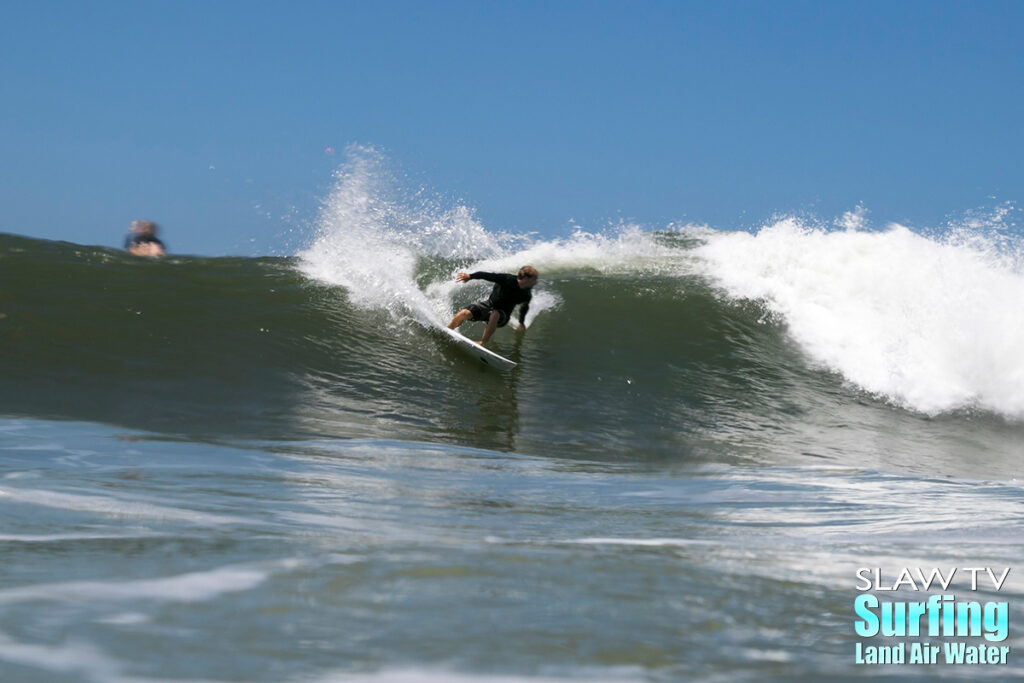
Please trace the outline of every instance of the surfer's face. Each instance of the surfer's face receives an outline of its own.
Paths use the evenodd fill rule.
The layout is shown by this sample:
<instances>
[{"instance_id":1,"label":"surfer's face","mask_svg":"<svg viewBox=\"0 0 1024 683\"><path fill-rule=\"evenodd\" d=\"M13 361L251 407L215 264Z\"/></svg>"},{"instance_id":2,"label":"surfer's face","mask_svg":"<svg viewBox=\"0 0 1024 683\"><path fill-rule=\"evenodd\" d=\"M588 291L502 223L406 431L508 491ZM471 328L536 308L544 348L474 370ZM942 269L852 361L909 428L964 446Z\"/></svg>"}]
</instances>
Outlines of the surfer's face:
<instances>
[{"instance_id":1,"label":"surfer's face","mask_svg":"<svg viewBox=\"0 0 1024 683\"><path fill-rule=\"evenodd\" d=\"M521 289L529 289L536 285L538 280L538 276L529 276L525 277L517 277L518 284Z\"/></svg>"}]
</instances>

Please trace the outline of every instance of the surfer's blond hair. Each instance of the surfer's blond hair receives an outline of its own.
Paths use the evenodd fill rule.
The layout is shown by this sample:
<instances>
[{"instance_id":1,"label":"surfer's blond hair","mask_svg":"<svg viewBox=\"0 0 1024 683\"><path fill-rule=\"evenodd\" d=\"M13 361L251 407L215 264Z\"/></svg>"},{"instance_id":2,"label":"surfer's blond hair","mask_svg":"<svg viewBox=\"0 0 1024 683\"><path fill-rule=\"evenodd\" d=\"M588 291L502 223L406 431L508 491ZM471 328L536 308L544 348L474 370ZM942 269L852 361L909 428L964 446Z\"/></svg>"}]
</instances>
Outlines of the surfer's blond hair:
<instances>
[{"instance_id":1,"label":"surfer's blond hair","mask_svg":"<svg viewBox=\"0 0 1024 683\"><path fill-rule=\"evenodd\" d=\"M517 276L519 279L536 278L540 276L537 269L530 265L526 265L521 268L520 269Z\"/></svg>"}]
</instances>

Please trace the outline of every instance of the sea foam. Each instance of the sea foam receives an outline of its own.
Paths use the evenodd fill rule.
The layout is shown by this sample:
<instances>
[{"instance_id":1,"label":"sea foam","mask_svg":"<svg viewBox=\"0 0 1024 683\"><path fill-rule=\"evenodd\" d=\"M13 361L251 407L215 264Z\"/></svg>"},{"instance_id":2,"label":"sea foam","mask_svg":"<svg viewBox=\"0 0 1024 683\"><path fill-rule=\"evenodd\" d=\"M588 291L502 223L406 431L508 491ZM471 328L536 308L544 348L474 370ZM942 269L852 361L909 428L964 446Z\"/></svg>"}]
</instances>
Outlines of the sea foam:
<instances>
[{"instance_id":1,"label":"sea foam","mask_svg":"<svg viewBox=\"0 0 1024 683\"><path fill-rule=\"evenodd\" d=\"M442 209L436 201L424 198L424 194L406 191L389 169L386 159L374 149L355 146L348 149L348 161L335 173L335 184L323 203L312 244L299 254L301 271L307 276L325 283L344 287L351 302L357 307L380 311L394 318L411 318L427 326L440 326L447 316L436 303L428 299L417 283L417 268L420 258L463 259L495 254L499 248L497 241L484 230L465 207Z\"/></svg>"},{"instance_id":2,"label":"sea foam","mask_svg":"<svg viewBox=\"0 0 1024 683\"><path fill-rule=\"evenodd\" d=\"M983 409L1016 419L1024 417L1024 323L1019 313L1024 307L1024 281L1015 252L1004 240L990 239L975 229L956 229L939 238L920 235L899 224L882 231L866 231L850 225L846 230L813 229L794 219L785 219L752 234L740 232L714 234L696 251L709 278L732 298L758 300L787 325L789 333L813 362L837 373L860 388L904 407L932 415L963 409Z\"/></svg>"},{"instance_id":3,"label":"sea foam","mask_svg":"<svg viewBox=\"0 0 1024 683\"><path fill-rule=\"evenodd\" d=\"M290 567L285 560L260 564L226 566L207 570L150 579L99 581L76 581L57 583L48 583L0 589L0 605L4 605L32 601L80 602L91 601L126 601L133 602L144 600L179 602L204 602L228 593L241 592L253 589L267 580L275 569Z\"/></svg>"},{"instance_id":4,"label":"sea foam","mask_svg":"<svg viewBox=\"0 0 1024 683\"><path fill-rule=\"evenodd\" d=\"M567 238L542 239L531 233L521 234L489 231L476 219L474 210L460 204L448 207L422 189L411 191L398 179L384 156L372 148L349 147L346 161L335 174L335 184L323 203L311 245L299 253L300 269L308 278L344 288L352 305L368 310L378 311L398 320L411 319L427 326L443 326L466 298L484 298L490 285L475 283L463 287L453 280L457 271L516 272L523 265L532 264L541 271L541 281L555 274L584 271L600 273L642 273L674 268L679 260L679 250L660 245L652 235L628 223L614 227L603 233L590 233L576 226ZM541 285L531 304L527 325L541 312L559 306L560 299ZM425 278L418 270L423 262L455 264L451 272L431 273Z\"/></svg>"}]
</instances>

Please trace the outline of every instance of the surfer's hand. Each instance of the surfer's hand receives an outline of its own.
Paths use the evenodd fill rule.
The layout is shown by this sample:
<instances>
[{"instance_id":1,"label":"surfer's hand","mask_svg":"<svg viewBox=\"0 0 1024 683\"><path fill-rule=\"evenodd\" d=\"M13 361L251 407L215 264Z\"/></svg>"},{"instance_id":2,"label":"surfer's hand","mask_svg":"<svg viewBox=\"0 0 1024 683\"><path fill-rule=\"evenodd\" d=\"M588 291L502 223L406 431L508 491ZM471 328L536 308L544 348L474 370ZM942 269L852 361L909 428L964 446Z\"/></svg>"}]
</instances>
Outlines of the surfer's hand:
<instances>
[{"instance_id":1,"label":"surfer's hand","mask_svg":"<svg viewBox=\"0 0 1024 683\"><path fill-rule=\"evenodd\" d=\"M456 281L463 283L469 280L470 278L469 274L463 272L459 272L456 276Z\"/></svg>"}]
</instances>

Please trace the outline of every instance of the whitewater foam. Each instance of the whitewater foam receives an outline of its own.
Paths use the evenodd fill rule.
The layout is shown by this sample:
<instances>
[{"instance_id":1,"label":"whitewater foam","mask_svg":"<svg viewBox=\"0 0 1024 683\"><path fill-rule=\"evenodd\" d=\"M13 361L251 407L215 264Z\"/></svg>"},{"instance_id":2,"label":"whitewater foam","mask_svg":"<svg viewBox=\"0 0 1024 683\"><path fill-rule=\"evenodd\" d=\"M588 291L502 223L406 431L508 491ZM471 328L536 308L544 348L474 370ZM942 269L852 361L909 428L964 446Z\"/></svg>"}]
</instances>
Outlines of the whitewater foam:
<instances>
[{"instance_id":1,"label":"whitewater foam","mask_svg":"<svg viewBox=\"0 0 1024 683\"><path fill-rule=\"evenodd\" d=\"M732 298L759 300L785 323L791 336L814 362L836 372L859 387L899 405L930 415L963 409L984 409L1012 418L1024 418L1024 327L1019 313L1024 305L1024 278L1005 248L991 249L991 242L973 233L959 231L943 239L925 237L897 224L882 232L858 230L855 224L840 232L809 227L794 219L785 219L752 234L736 232L713 235L694 252L703 262L706 274Z\"/></svg>"},{"instance_id":2,"label":"whitewater foam","mask_svg":"<svg viewBox=\"0 0 1024 683\"><path fill-rule=\"evenodd\" d=\"M530 234L489 233L476 219L473 210L461 205L445 209L440 202L426 199L424 190L412 193L403 190L380 153L370 148L350 147L347 161L336 173L336 184L322 205L313 245L299 253L301 272L313 279L345 288L353 305L388 314L393 320L409 318L427 326L444 326L465 298L466 290L453 279L457 271L515 272L526 263L536 266L543 278L566 273L589 272L606 274L678 272L681 259L680 251L658 243L654 236L633 225L622 224L601 235L576 228L568 239L541 240ZM542 286L533 296L527 326L539 313L559 306L560 299ZM423 261L454 263L451 271L424 274L420 272ZM480 287L480 297L486 296L487 287Z\"/></svg>"},{"instance_id":3,"label":"whitewater foam","mask_svg":"<svg viewBox=\"0 0 1024 683\"><path fill-rule=\"evenodd\" d=\"M238 565L153 579L101 581L79 581L22 586L0 590L0 605L34 601L76 602L81 601L129 601L148 600L172 602L204 602L228 593L243 592L257 587L269 578L276 566L286 566L281 562L258 565Z\"/></svg>"},{"instance_id":4,"label":"whitewater foam","mask_svg":"<svg viewBox=\"0 0 1024 683\"><path fill-rule=\"evenodd\" d=\"M703 243L693 249L624 223L600 235L577 228L567 239L539 239L532 235L490 234L464 206L445 210L421 193L403 193L380 153L353 147L322 210L315 244L299 255L305 275L346 289L353 305L386 313L394 320L412 319L426 326L443 326L466 301L486 296L487 284L458 285L453 279L456 271L514 272L524 264L533 264L543 274L526 322L562 304L557 294L543 286L544 278L573 277L582 274L683 277L698 269L731 298L759 300L786 325L791 336L814 363L842 375L849 382L892 403L930 415L965 409L979 409L1024 419L1024 355L1017 352L1024 340L1024 326L1017 313L1024 303L1024 271L1021 245L1001 231L1013 206L1006 205L991 215L972 215L940 237L919 234L897 224L884 231L870 231L864 206L845 213L831 230L809 226L794 217L778 221L756 233L720 232L687 226L674 232Z\"/></svg>"},{"instance_id":5,"label":"whitewater foam","mask_svg":"<svg viewBox=\"0 0 1024 683\"><path fill-rule=\"evenodd\" d=\"M360 308L382 311L396 318L410 317L425 325L439 326L448 321L416 284L417 268L421 257L453 258L494 253L498 248L496 240L481 227L464 206L442 211L435 203L403 193L388 168L383 156L372 148L352 147L348 151L348 161L335 173L336 183L321 208L314 244L299 254L302 272L312 278L345 288L352 303Z\"/></svg>"},{"instance_id":6,"label":"whitewater foam","mask_svg":"<svg viewBox=\"0 0 1024 683\"><path fill-rule=\"evenodd\" d=\"M250 524L251 520L239 517L212 514L135 500L130 500L114 497L74 494L38 489L25 489L9 487L0 489L0 496L21 503L65 510L71 510L123 518L147 518L178 521L201 525Z\"/></svg>"},{"instance_id":7,"label":"whitewater foam","mask_svg":"<svg viewBox=\"0 0 1024 683\"><path fill-rule=\"evenodd\" d=\"M0 660L61 674L70 674L75 673L86 676L91 680L118 681L122 667L120 663L92 644L78 641L74 641L58 645L44 645L17 641L0 633Z\"/></svg>"}]
</instances>

